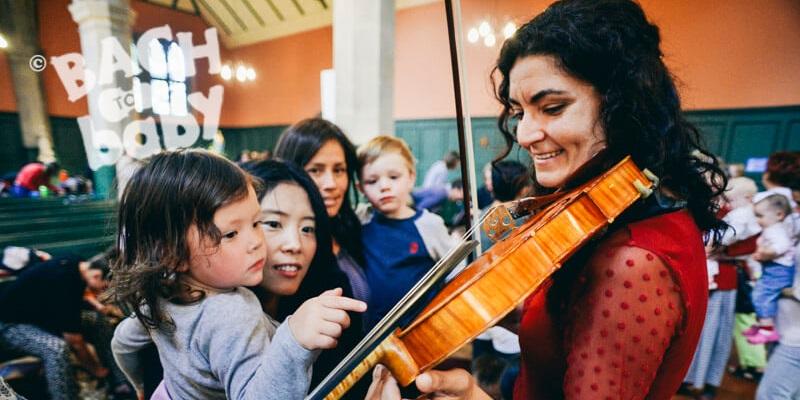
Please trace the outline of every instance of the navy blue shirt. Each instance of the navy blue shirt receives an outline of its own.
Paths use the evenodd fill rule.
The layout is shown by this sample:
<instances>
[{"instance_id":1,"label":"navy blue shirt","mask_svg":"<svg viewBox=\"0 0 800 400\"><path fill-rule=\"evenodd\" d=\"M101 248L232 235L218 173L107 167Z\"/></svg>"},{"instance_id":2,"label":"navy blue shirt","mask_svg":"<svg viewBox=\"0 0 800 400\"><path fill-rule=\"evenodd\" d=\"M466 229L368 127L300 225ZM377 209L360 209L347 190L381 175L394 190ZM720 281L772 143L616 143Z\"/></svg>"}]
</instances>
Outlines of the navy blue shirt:
<instances>
[{"instance_id":1,"label":"navy blue shirt","mask_svg":"<svg viewBox=\"0 0 800 400\"><path fill-rule=\"evenodd\" d=\"M366 263L365 271L371 294L365 318L365 327L371 327L381 319L416 283L435 263L429 253L415 224L415 220L422 216L422 211L417 211L413 216L405 219L390 219L376 212L371 221L362 227L362 238Z\"/></svg>"},{"instance_id":2,"label":"navy blue shirt","mask_svg":"<svg viewBox=\"0 0 800 400\"><path fill-rule=\"evenodd\" d=\"M65 332L74 333L80 332L81 314L83 303L83 296L86 285L79 270L79 259L72 257L56 258L28 267L18 274L16 279L0 287L0 321L8 323L31 324L59 336Z\"/></svg>"}]
</instances>

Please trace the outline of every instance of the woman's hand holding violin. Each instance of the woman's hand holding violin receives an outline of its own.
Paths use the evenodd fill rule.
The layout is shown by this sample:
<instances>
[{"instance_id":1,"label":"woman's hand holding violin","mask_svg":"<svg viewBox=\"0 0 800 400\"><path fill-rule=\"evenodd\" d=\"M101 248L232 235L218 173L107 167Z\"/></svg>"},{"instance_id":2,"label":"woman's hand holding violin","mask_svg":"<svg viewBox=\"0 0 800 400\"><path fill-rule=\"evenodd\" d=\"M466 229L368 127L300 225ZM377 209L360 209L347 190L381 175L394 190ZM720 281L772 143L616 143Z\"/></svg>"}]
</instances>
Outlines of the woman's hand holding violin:
<instances>
[{"instance_id":1,"label":"woman's hand holding violin","mask_svg":"<svg viewBox=\"0 0 800 400\"><path fill-rule=\"evenodd\" d=\"M462 369L453 369L445 371L429 371L418 376L416 380L417 388L424 394L418 399L457 400L480 400L491 399L483 390L478 387L474 378L466 371ZM378 364L373 371L373 381L370 387L365 400L397 400L401 399L399 388L396 381L384 366Z\"/></svg>"}]
</instances>

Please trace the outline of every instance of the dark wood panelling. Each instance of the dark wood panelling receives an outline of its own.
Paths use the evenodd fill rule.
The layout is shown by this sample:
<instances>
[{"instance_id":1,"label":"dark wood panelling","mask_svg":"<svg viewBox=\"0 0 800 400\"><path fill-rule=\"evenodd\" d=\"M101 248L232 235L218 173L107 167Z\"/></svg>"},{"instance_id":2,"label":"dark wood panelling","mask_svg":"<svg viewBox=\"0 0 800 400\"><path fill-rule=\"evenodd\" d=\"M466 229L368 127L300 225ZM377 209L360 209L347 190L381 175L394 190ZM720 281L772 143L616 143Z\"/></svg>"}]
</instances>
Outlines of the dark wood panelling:
<instances>
[{"instance_id":1,"label":"dark wood panelling","mask_svg":"<svg viewBox=\"0 0 800 400\"><path fill-rule=\"evenodd\" d=\"M35 159L35 157L29 158L29 152L23 147L19 119L17 113L0 113L0 175L16 171L24 164Z\"/></svg>"},{"instance_id":2,"label":"dark wood panelling","mask_svg":"<svg viewBox=\"0 0 800 400\"><path fill-rule=\"evenodd\" d=\"M745 163L748 158L759 157L766 157L773 152L787 150L800 150L800 106L726 110L714 110L692 111L686 112L687 119L694 123L700 130L704 141L712 152L729 163Z\"/></svg>"},{"instance_id":3,"label":"dark wood panelling","mask_svg":"<svg viewBox=\"0 0 800 400\"><path fill-rule=\"evenodd\" d=\"M396 135L406 141L417 159L417 184L421 184L425 173L435 161L442 159L445 153L452 150L458 150L457 126L454 119L434 119L430 120L409 120L396 122ZM482 168L503 151L505 145L494 118L474 118L472 122L473 143L475 154L476 175L478 186L483 184ZM527 164L530 160L527 154L516 146L509 155L508 159L518 160ZM459 170L451 171L450 179L455 179L460 176Z\"/></svg>"},{"instance_id":4,"label":"dark wood panelling","mask_svg":"<svg viewBox=\"0 0 800 400\"><path fill-rule=\"evenodd\" d=\"M787 149L796 150L800 149L800 119L792 119L788 121L787 120L785 138L786 136L785 147Z\"/></svg>"},{"instance_id":5,"label":"dark wood panelling","mask_svg":"<svg viewBox=\"0 0 800 400\"><path fill-rule=\"evenodd\" d=\"M227 157L236 161L243 150L260 151L268 150L273 151L280 135L287 126L285 125L276 125L274 126L269 126L246 128L221 128L225 139L225 153Z\"/></svg>"},{"instance_id":6,"label":"dark wood panelling","mask_svg":"<svg viewBox=\"0 0 800 400\"><path fill-rule=\"evenodd\" d=\"M703 133L703 144L708 150L715 154L722 154L727 145L725 132L727 128L726 123L713 121L709 122L697 122L696 124L697 128Z\"/></svg>"},{"instance_id":7,"label":"dark wood panelling","mask_svg":"<svg viewBox=\"0 0 800 400\"><path fill-rule=\"evenodd\" d=\"M80 174L86 176L91 176L79 126L75 118L67 118L51 117L51 122L54 145L57 157L61 166L69 171L71 175Z\"/></svg>"},{"instance_id":8,"label":"dark wood panelling","mask_svg":"<svg viewBox=\"0 0 800 400\"><path fill-rule=\"evenodd\" d=\"M745 160L752 157L768 157L779 142L779 123L775 122L759 121L761 122L736 122L731 125L730 132L731 136L725 158L727 160Z\"/></svg>"}]
</instances>

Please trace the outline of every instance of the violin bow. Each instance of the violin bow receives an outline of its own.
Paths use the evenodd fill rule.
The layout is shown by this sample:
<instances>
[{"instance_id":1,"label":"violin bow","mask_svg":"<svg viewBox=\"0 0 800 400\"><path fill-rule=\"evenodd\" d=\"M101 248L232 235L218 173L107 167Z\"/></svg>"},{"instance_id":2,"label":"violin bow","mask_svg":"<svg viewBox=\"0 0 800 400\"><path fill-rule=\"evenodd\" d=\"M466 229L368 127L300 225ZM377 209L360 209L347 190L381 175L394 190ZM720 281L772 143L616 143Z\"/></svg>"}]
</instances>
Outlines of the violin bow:
<instances>
[{"instance_id":1,"label":"violin bow","mask_svg":"<svg viewBox=\"0 0 800 400\"><path fill-rule=\"evenodd\" d=\"M471 183L476 182L473 138L471 122L467 100L466 67L463 58L463 37L462 33L460 0L445 0L451 65L453 79L458 137L461 177L463 187L466 228L466 232L470 232L472 226L479 226L478 218L480 214L477 203L477 187ZM480 230L476 229L471 233L472 239L480 243ZM478 244L478 254L483 251ZM469 260L470 263L473 259L471 253Z\"/></svg>"},{"instance_id":2,"label":"violin bow","mask_svg":"<svg viewBox=\"0 0 800 400\"><path fill-rule=\"evenodd\" d=\"M403 319L412 319L422 310L419 303L435 286L445 280L446 276L453 271L464 258L473 252L478 243L467 239L454 247L421 278L409 291L367 334L356 346L317 386L312 392L308 394L305 400L323 400L343 379L357 368L364 367L371 369L374 364L364 365L364 359L387 337L397 328Z\"/></svg>"}]
</instances>

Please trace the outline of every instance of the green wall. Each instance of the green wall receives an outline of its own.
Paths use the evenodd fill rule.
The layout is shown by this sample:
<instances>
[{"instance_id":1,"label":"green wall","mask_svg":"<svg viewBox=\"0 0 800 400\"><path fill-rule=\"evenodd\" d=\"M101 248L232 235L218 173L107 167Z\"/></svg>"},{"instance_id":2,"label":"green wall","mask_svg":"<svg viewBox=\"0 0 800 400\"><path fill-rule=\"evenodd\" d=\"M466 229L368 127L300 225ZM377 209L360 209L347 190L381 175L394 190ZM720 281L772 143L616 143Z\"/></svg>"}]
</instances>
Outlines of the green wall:
<instances>
[{"instance_id":1,"label":"green wall","mask_svg":"<svg viewBox=\"0 0 800 400\"><path fill-rule=\"evenodd\" d=\"M432 119L430 120L409 120L396 122L396 135L406 141L417 159L417 185L421 184L425 173L435 161L442 159L446 152L459 150L456 119ZM497 127L495 118L478 118L472 120L472 132L475 155L476 175L479 185L483 184L482 167L492 160L505 149L505 143ZM528 154L515 145L507 159L517 160L527 165L530 160ZM454 179L460 176L460 169L451 172L450 178Z\"/></svg>"},{"instance_id":2,"label":"green wall","mask_svg":"<svg viewBox=\"0 0 800 400\"><path fill-rule=\"evenodd\" d=\"M246 128L221 128L225 139L225 153L227 157L236 161L243 150L260 151L267 150L273 151L280 135L287 125L276 125L270 126Z\"/></svg>"},{"instance_id":3,"label":"green wall","mask_svg":"<svg viewBox=\"0 0 800 400\"><path fill-rule=\"evenodd\" d=\"M708 149L728 163L745 163L748 158L768 157L773 152L785 150L800 150L800 106L785 107L720 110L688 111L686 117L697 126ZM396 126L396 134L407 141L418 160L418 171L425 171L435 161L441 158L447 150L458 150L455 119L434 119L429 120L397 121ZM491 160L504 146L503 142L494 118L477 118L472 121L478 180L479 185L483 183L481 169L485 163ZM530 161L527 154L516 147L508 157L526 163ZM747 174L754 178L758 178L760 174ZM418 175L418 184L422 178Z\"/></svg>"},{"instance_id":4,"label":"green wall","mask_svg":"<svg viewBox=\"0 0 800 400\"><path fill-rule=\"evenodd\" d=\"M752 157L766 157L773 152L783 150L800 150L800 105L787 107L693 111L687 112L687 117L698 126L709 149L728 162L743 162ZM447 151L458 149L455 119L427 119L423 120L405 120L396 122L396 135L407 141L418 161L418 171L424 172ZM86 159L77 123L74 118L51 117L57 157L63 166L74 173L86 171ZM13 171L36 157L36 150L23 148L17 113L0 113L0 172ZM273 149L281 132L285 129L285 125L247 128L221 128L225 137L225 154L235 160L243 149L256 150ZM494 118L475 118L472 122L478 181L482 184L480 169L496 155L504 146ZM508 157L526 163L529 159L527 154L517 148ZM419 173L418 182L423 178L424 173ZM205 147L209 143L197 143Z\"/></svg>"},{"instance_id":5,"label":"green wall","mask_svg":"<svg viewBox=\"0 0 800 400\"><path fill-rule=\"evenodd\" d=\"M75 118L50 117L56 157L62 167L74 174L85 174L88 169L87 161L79 128ZM39 150L24 148L22 140L19 119L17 113L0 113L0 155L0 173L18 170L24 164L35 161Z\"/></svg>"},{"instance_id":6,"label":"green wall","mask_svg":"<svg viewBox=\"0 0 800 400\"><path fill-rule=\"evenodd\" d=\"M687 113L687 118L697 126L701 133L707 148L713 153L720 157L727 163L746 163L748 158L766 158L773 152L785 150L792 151L800 150L800 106L753 109L719 110L695 111ZM760 182L760 173L747 173L748 176Z\"/></svg>"}]
</instances>

